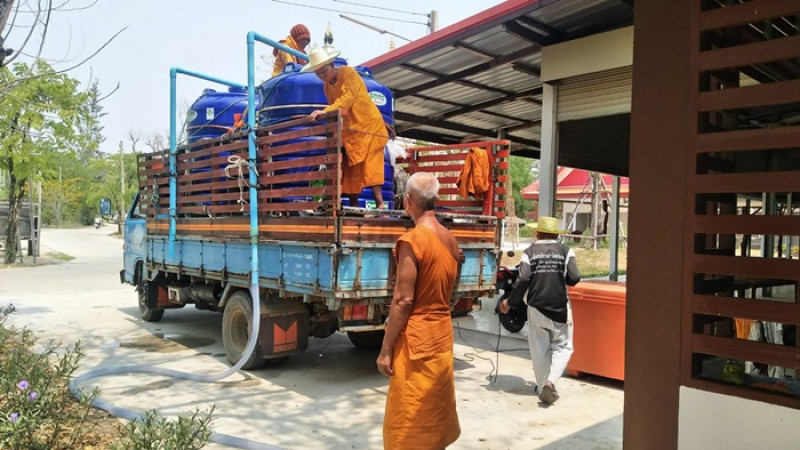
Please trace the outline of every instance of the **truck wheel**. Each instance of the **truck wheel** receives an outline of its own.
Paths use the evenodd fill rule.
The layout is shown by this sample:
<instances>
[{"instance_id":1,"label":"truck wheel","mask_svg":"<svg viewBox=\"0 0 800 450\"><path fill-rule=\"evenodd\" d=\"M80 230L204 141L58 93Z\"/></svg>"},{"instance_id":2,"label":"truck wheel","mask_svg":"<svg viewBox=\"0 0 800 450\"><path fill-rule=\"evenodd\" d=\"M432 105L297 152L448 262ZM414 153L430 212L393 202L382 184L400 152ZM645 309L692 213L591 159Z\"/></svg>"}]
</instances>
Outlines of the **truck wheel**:
<instances>
[{"instance_id":1,"label":"truck wheel","mask_svg":"<svg viewBox=\"0 0 800 450\"><path fill-rule=\"evenodd\" d=\"M244 354L250 335L252 323L252 299L247 291L238 291L231 296L224 308L222 324L222 338L227 358L231 364L236 364ZM264 366L267 361L263 359L260 345L257 342L254 351L241 368L247 370L256 369Z\"/></svg>"},{"instance_id":2,"label":"truck wheel","mask_svg":"<svg viewBox=\"0 0 800 450\"><path fill-rule=\"evenodd\" d=\"M158 289L157 284L150 282L141 280L141 276L139 276L140 281L137 286L138 304L141 318L147 322L157 322L161 320L164 313L164 309L154 309L150 308L148 299L150 295L157 295L157 293L150 294L150 291L154 289Z\"/></svg>"},{"instance_id":3,"label":"truck wheel","mask_svg":"<svg viewBox=\"0 0 800 450\"><path fill-rule=\"evenodd\" d=\"M372 351L381 349L385 332L382 330L374 330L376 331L354 332L347 332L347 334L352 343L359 349Z\"/></svg>"}]
</instances>

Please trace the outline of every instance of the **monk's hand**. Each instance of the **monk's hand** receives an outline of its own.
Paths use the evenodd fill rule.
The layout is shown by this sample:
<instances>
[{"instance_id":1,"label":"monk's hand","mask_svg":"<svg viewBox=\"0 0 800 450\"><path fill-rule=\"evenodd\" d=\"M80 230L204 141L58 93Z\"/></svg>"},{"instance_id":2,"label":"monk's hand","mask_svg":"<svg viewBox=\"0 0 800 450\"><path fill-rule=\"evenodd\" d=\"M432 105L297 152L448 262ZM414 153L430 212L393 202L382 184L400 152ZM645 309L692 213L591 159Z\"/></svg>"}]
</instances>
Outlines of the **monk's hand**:
<instances>
[{"instance_id":1,"label":"monk's hand","mask_svg":"<svg viewBox=\"0 0 800 450\"><path fill-rule=\"evenodd\" d=\"M390 377L394 374L391 365L392 355L388 352L381 351L376 361L377 366L380 373L386 377Z\"/></svg>"},{"instance_id":2,"label":"monk's hand","mask_svg":"<svg viewBox=\"0 0 800 450\"><path fill-rule=\"evenodd\" d=\"M309 119L312 121L316 121L319 115L323 114L325 112L322 110L316 110L314 111L308 115L308 119Z\"/></svg>"},{"instance_id":3,"label":"monk's hand","mask_svg":"<svg viewBox=\"0 0 800 450\"><path fill-rule=\"evenodd\" d=\"M504 299L501 303L499 307L500 312L504 314L509 313L507 312L511 309L510 308L508 304L508 300L506 299Z\"/></svg>"}]
</instances>

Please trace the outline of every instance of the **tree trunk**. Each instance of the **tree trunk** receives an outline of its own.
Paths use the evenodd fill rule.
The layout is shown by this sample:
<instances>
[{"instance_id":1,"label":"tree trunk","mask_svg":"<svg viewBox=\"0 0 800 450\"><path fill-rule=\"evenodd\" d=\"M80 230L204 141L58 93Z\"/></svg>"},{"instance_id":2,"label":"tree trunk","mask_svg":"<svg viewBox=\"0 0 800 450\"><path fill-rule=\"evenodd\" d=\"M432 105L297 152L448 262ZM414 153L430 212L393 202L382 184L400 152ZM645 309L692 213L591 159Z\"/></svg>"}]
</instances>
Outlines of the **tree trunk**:
<instances>
[{"instance_id":1,"label":"tree trunk","mask_svg":"<svg viewBox=\"0 0 800 450\"><path fill-rule=\"evenodd\" d=\"M18 253L22 250L17 246L19 227L19 218L23 200L25 195L25 182L20 183L13 171L13 163L8 167L12 170L9 171L10 176L8 201L9 205L9 222L6 234L6 250L4 263L9 264L13 264L16 260Z\"/></svg>"}]
</instances>

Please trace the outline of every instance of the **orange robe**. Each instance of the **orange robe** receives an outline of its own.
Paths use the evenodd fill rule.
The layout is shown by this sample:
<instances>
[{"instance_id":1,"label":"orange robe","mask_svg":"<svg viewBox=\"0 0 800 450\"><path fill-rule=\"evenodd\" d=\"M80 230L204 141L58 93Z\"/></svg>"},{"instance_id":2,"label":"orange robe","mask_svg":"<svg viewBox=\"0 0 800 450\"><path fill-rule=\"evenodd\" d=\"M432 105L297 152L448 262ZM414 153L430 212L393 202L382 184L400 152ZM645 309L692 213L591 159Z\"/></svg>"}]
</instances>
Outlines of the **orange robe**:
<instances>
[{"instance_id":1,"label":"orange robe","mask_svg":"<svg viewBox=\"0 0 800 450\"><path fill-rule=\"evenodd\" d=\"M467 199L469 195L473 195L476 199L482 199L484 193L488 191L489 187L489 164L487 152L483 148L476 147L471 149L467 155L464 166L456 181L459 192L462 198Z\"/></svg>"},{"instance_id":2,"label":"orange robe","mask_svg":"<svg viewBox=\"0 0 800 450\"><path fill-rule=\"evenodd\" d=\"M289 63L306 64L307 60L299 58L287 52L275 48L273 51L273 55L275 59L271 77L274 77L282 73L285 65ZM279 42L302 53L305 53L291 36L288 36L285 40Z\"/></svg>"},{"instance_id":3,"label":"orange robe","mask_svg":"<svg viewBox=\"0 0 800 450\"><path fill-rule=\"evenodd\" d=\"M419 226L399 237L399 241L410 243L417 262L417 276L414 294L414 301L406 326L398 336L393 352L392 361L393 375L390 379L383 429L384 449L443 449L455 441L461 433L456 410L453 358L453 335L449 304L457 270L457 263L435 232L424 226Z\"/></svg>"},{"instance_id":4,"label":"orange robe","mask_svg":"<svg viewBox=\"0 0 800 450\"><path fill-rule=\"evenodd\" d=\"M335 84L324 83L324 92L330 105L323 110L327 112L341 109L347 111L343 119L342 141L346 151L346 161L343 165L342 190L343 194L359 194L365 186L383 185L384 179L384 147L388 141L388 133L380 112L369 96L364 82L361 77L353 68L346 66L339 66Z\"/></svg>"}]
</instances>

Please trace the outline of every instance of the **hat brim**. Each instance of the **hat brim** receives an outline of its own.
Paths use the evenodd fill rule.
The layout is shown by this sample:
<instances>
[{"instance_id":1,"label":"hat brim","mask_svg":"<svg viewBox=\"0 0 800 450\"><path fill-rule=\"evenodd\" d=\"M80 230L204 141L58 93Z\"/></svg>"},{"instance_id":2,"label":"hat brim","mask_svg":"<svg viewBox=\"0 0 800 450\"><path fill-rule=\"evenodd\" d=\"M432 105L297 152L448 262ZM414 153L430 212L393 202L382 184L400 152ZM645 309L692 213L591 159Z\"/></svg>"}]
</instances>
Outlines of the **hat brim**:
<instances>
[{"instance_id":1,"label":"hat brim","mask_svg":"<svg viewBox=\"0 0 800 450\"><path fill-rule=\"evenodd\" d=\"M304 66L300 71L303 72L315 71L320 68L326 65L331 63L340 55L341 51L335 51L334 53L330 54L328 58L322 61L319 61L315 63L310 62Z\"/></svg>"},{"instance_id":2,"label":"hat brim","mask_svg":"<svg viewBox=\"0 0 800 450\"><path fill-rule=\"evenodd\" d=\"M561 229L553 230L542 230L538 229L538 223L534 222L532 223L527 223L525 226L535 231L540 232L552 234L567 234L567 230L559 230Z\"/></svg>"}]
</instances>

